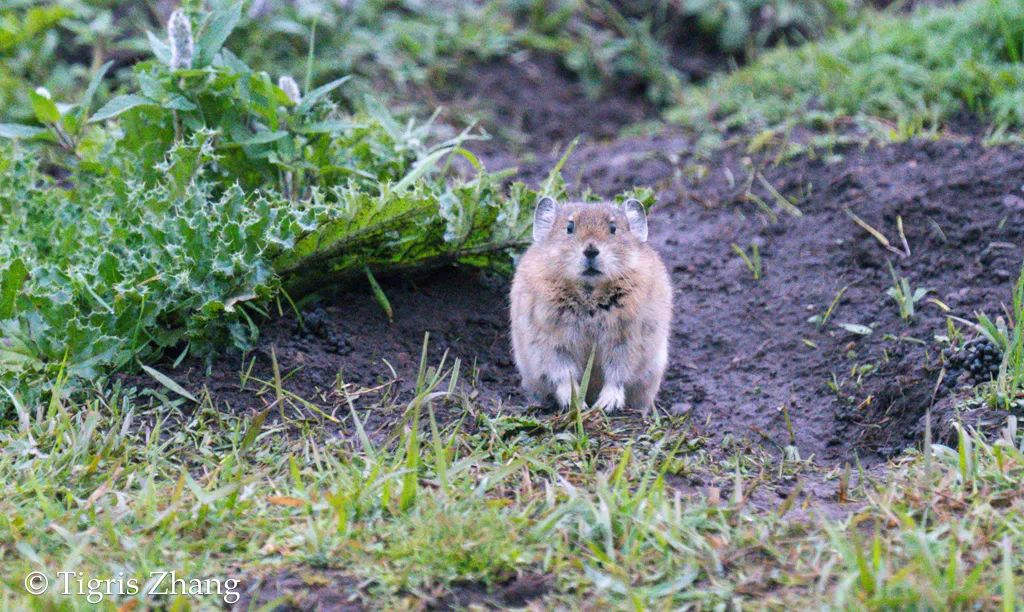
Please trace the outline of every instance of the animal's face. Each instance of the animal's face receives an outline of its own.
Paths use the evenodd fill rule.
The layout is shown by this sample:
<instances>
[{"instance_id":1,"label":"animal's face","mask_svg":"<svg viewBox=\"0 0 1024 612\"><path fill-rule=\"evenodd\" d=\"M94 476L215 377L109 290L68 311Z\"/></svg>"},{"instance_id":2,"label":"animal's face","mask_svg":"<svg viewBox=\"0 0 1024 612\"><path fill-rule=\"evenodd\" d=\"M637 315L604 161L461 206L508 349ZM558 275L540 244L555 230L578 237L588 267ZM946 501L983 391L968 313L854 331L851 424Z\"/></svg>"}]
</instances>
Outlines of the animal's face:
<instances>
[{"instance_id":1,"label":"animal's face","mask_svg":"<svg viewBox=\"0 0 1024 612\"><path fill-rule=\"evenodd\" d=\"M603 279L620 277L627 272L639 245L647 240L647 220L642 204L632 198L620 206L608 203L575 203L559 204L550 198L543 198L538 204L534 218L533 238L536 245L544 251L547 264L554 273L577 281L597 283Z\"/></svg>"}]
</instances>

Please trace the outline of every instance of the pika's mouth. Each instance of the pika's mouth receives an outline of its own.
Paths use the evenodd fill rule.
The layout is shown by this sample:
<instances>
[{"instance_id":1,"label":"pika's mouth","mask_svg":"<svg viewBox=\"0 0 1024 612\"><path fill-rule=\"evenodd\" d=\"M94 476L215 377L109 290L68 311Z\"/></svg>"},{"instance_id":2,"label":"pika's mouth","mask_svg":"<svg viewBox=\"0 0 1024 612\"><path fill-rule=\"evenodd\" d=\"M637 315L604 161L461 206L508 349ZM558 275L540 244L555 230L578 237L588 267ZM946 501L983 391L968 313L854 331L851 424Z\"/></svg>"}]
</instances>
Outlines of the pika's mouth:
<instances>
[{"instance_id":1,"label":"pika's mouth","mask_svg":"<svg viewBox=\"0 0 1024 612\"><path fill-rule=\"evenodd\" d=\"M596 267L591 265L587 265L581 275L588 277L598 276L602 274L602 271Z\"/></svg>"}]
</instances>

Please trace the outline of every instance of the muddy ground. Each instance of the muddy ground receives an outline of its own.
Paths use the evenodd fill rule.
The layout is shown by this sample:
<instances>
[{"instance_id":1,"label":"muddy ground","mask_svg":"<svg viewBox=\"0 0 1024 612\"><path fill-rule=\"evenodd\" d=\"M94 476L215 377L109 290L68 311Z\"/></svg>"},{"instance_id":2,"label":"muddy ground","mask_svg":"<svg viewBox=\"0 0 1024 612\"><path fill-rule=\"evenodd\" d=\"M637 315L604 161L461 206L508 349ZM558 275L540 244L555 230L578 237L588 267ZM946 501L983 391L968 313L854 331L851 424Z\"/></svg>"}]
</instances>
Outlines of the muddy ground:
<instances>
[{"instance_id":1,"label":"muddy ground","mask_svg":"<svg viewBox=\"0 0 1024 612\"><path fill-rule=\"evenodd\" d=\"M476 147L489 169L517 166L520 180L538 183L556 162L563 144L580 132L584 139L563 170L574 192L589 190L607 198L635 185L655 188L658 202L651 215L651 243L667 262L675 287L675 311L668 372L658 401L661 412L685 417L691 435L706 437L713 449L727 437L779 451L789 444L824 468L858 461L872 466L921 441L925 415L931 411L938 440L950 440L955 401L970 394L966 388L938 388L941 346L935 338L946 333L947 314L972 319L978 311L1001 314L1024 258L1024 150L982 147L973 128L900 144L848 146L809 152L778 163L775 147L751 154L745 137L713 154L700 154L693 137L668 127L653 136L615 137L623 126L650 117L650 108L634 95L597 108L575 89L559 100L522 94L537 78L521 65L467 95L492 108L492 133L514 108L523 117L512 122L527 142L543 143L538 155L521 160L516 142L499 140ZM279 364L285 388L340 420L327 434L351 438L349 399L373 437L385 441L401 423L402 409L391 399L410 396L425 335L429 333L429 363L436 365L444 353L463 362L462 376L475 395L472 411L518 413L526 410L510 352L507 316L508 279L456 267L419 275L380 279L395 311L389 322L364 285L331 289L304 307L304 325L289 313L263 323L257 351L217 362L209 373L199 361L161 368L194 393L206 389L221 409L252 415L272 402L273 359ZM522 579L538 594L544 591L526 577L510 578L511 596L470 585L439 596L438 608L514 601ZM886 290L893 285L889 264L915 287L930 289L911 321L903 320ZM804 495L826 512L847 512L835 504L836 483L823 481L806 486ZM257 601L294 590L288 570L265 577ZM610 419L618 435L640 434L646 426L640 413L629 410ZM756 281L732 245L747 250L757 244L763 261L763 277ZM438 406L440 420L473 425L475 416L456 404ZM1001 423L1004 414L982 409L971 413L972 422ZM808 322L834 304L826 324ZM889 249L864 224L886 238ZM153 384L140 376L131 382Z\"/></svg>"},{"instance_id":2,"label":"muddy ground","mask_svg":"<svg viewBox=\"0 0 1024 612\"><path fill-rule=\"evenodd\" d=\"M326 610L342 612L356 612L368 609L358 594L370 585L336 570L312 570L305 567L268 572L261 576L252 576L246 583L245 591L233 609L242 610L271 609L280 612L295 610ZM446 589L439 589L433 593L423 593L408 597L406 602L408 609L444 610L453 609L496 609L523 608L542 597L550 590L553 580L547 575L525 573L507 579L489 589L478 583L469 582L457 583Z\"/></svg>"},{"instance_id":3,"label":"muddy ground","mask_svg":"<svg viewBox=\"0 0 1024 612\"><path fill-rule=\"evenodd\" d=\"M487 138L472 143L469 147L486 161L488 170L498 169L494 164L514 164L538 158L558 157L576 137L599 141L615 139L623 128L658 119L658 109L645 98L643 86L637 82L625 81L591 99L583 84L551 54L527 53L467 66L465 71L431 87L421 88L409 102L443 109L442 119L451 129L450 137L469 126Z\"/></svg>"},{"instance_id":4,"label":"muddy ground","mask_svg":"<svg viewBox=\"0 0 1024 612\"><path fill-rule=\"evenodd\" d=\"M574 187L609 197L633 185L655 187L659 201L651 215L651 241L671 271L676 290L670 364L658 402L663 412L686 415L701 434L747 438L777 448L793 443L803 455L829 462L882 460L921 440L923 414L934 407L938 436L948 436L952 401L965 390L935 390L941 364L936 336L946 334L947 314L970 318L978 311L1000 314L1011 293L1024 253L1024 152L1010 148L987 148L963 136L844 150L837 161L806 155L780 165L767 164L771 154L751 157L738 145L703 161L691 159L692 142L685 134L667 134L584 145L565 167ZM264 324L258 350L251 356L221 360L208 377L201 363L187 364L172 374L189 389L207 388L217 402L237 412L260 411L273 396L253 380L272 380L271 353L284 373L285 387L346 421L346 391L372 431L385 435L401 414L379 409L383 400L409 389L415 378L425 333L430 333L430 364L437 364L445 351L462 360L464 380L473 380L482 410L514 412L524 407L507 334L507 279L452 267L421 276L385 279L384 288L395 308L395 321L389 322L365 286L357 285L329 294L305 309L305 330L290 313ZM885 293L893 284L889 264L915 287L930 289L910 321L901 320L896 302ZM731 245L748 250L757 243L763 262L763 278L756 280ZM544 176L555 158L544 158L521 167L521 178L533 182ZM888 238L892 251L854 220L853 215ZM825 312L841 292L828 321L820 327L808 320ZM775 207L772 190L792 201L790 212ZM629 411L612 419L628 426L642 417ZM254 360L253 379L242 389L241 374ZM869 335L850 332L848 323L871 329ZM902 220L906 247L897 229Z\"/></svg>"},{"instance_id":5,"label":"muddy ground","mask_svg":"<svg viewBox=\"0 0 1024 612\"><path fill-rule=\"evenodd\" d=\"M948 313L970 319L978 311L999 315L1010 296L1022 259L1024 156L1018 149L982 147L976 140L951 134L940 140L844 150L838 161L806 156L773 167L769 155L748 157L739 146L696 163L686 157L691 145L684 135L624 140L584 149L566 169L566 174L601 194L611 195L634 184L657 186L659 204L652 216L652 242L670 266L677 289L672 358L660 401L673 412L687 411L712 434L751 435L781 446L790 442L784 411L792 422L793 441L805 457L811 453L826 461L886 458L921 440L921 416L935 406L939 436L948 437L951 402L946 391L935 392L940 364L935 337L945 333ZM904 321L886 290L893 285L889 264L914 286L931 289L911 321ZM731 245L747 249L757 243L763 260L763 278L757 282ZM766 213L755 200L773 204L773 191L793 201L793 212ZM842 290L828 323L820 328L807 320L824 312ZM851 214L887 237L895 253L855 221ZM853 334L837 324L869 326L871 335ZM704 171L707 175L698 182L685 177ZM907 246L897 230L901 220Z\"/></svg>"}]
</instances>

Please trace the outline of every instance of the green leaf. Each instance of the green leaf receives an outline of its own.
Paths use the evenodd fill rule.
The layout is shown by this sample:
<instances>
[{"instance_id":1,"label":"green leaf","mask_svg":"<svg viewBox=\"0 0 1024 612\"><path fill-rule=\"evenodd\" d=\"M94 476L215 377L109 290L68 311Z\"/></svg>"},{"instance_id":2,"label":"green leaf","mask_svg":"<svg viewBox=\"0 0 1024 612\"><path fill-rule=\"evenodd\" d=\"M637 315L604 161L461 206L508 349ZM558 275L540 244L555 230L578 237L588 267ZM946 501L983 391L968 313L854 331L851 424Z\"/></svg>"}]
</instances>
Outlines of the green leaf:
<instances>
[{"instance_id":1,"label":"green leaf","mask_svg":"<svg viewBox=\"0 0 1024 612\"><path fill-rule=\"evenodd\" d=\"M19 33L25 36L20 40L25 41L34 36L59 24L64 18L72 16L75 14L73 10L65 6L41 6L29 9L26 14L22 24L23 32ZM25 5L36 4L26 2ZM7 5L13 4L8 2Z\"/></svg>"},{"instance_id":2,"label":"green leaf","mask_svg":"<svg viewBox=\"0 0 1024 612\"><path fill-rule=\"evenodd\" d=\"M197 43L197 60L195 66L200 67L208 65L223 46L225 42L240 20L242 7L241 3L236 3L226 8L219 10L212 15L207 26L199 37Z\"/></svg>"},{"instance_id":3,"label":"green leaf","mask_svg":"<svg viewBox=\"0 0 1024 612\"><path fill-rule=\"evenodd\" d=\"M452 152L451 146L434 151L418 162L394 187L395 192L401 192L413 184L436 166L441 158Z\"/></svg>"},{"instance_id":4,"label":"green leaf","mask_svg":"<svg viewBox=\"0 0 1024 612\"><path fill-rule=\"evenodd\" d=\"M44 128L20 124L16 124L0 123L0 138L18 139L23 138L32 138L48 131Z\"/></svg>"},{"instance_id":5,"label":"green leaf","mask_svg":"<svg viewBox=\"0 0 1024 612\"><path fill-rule=\"evenodd\" d=\"M260 132L246 139L235 141L237 145L245 146L270 143L289 136L289 133L285 131L263 131L265 132Z\"/></svg>"},{"instance_id":6,"label":"green leaf","mask_svg":"<svg viewBox=\"0 0 1024 612\"><path fill-rule=\"evenodd\" d=\"M208 492L186 472L185 477L186 483L201 505L210 506L221 499L226 497L235 491L238 487L238 483L232 483Z\"/></svg>"},{"instance_id":7,"label":"green leaf","mask_svg":"<svg viewBox=\"0 0 1024 612\"><path fill-rule=\"evenodd\" d=\"M142 365L142 368L158 382L166 388L183 397L190 400L195 403L199 403L199 400L193 395L182 387L176 382L164 374L146 365Z\"/></svg>"},{"instance_id":8,"label":"green leaf","mask_svg":"<svg viewBox=\"0 0 1024 612\"><path fill-rule=\"evenodd\" d=\"M304 96L299 104L296 108L295 113L301 115L308 112L323 98L329 93L343 84L351 78L350 76L345 76L315 89Z\"/></svg>"},{"instance_id":9,"label":"green leaf","mask_svg":"<svg viewBox=\"0 0 1024 612\"><path fill-rule=\"evenodd\" d=\"M851 333L864 336L870 335L874 332L871 328L863 325L851 323L838 323L837 326Z\"/></svg>"},{"instance_id":10,"label":"green leaf","mask_svg":"<svg viewBox=\"0 0 1024 612\"><path fill-rule=\"evenodd\" d=\"M334 120L329 120L312 123L295 128L297 132L307 134L317 134L321 133L336 134L342 133L351 130L365 127L365 124L346 121Z\"/></svg>"},{"instance_id":11,"label":"green leaf","mask_svg":"<svg viewBox=\"0 0 1024 612\"><path fill-rule=\"evenodd\" d=\"M43 363L38 356L38 351L23 338L10 334L10 326L6 329L0 329L3 333L0 338L0 372L38 371L43 369ZM17 322L11 319L11 323Z\"/></svg>"},{"instance_id":12,"label":"green leaf","mask_svg":"<svg viewBox=\"0 0 1024 612\"><path fill-rule=\"evenodd\" d=\"M99 68L94 75L80 104L79 108L77 121L79 128L84 125L84 121L87 116L92 103L99 86L108 71L113 64L113 61L108 61Z\"/></svg>"},{"instance_id":13,"label":"green leaf","mask_svg":"<svg viewBox=\"0 0 1024 612\"><path fill-rule=\"evenodd\" d=\"M166 102L162 105L164 109L185 111L186 112L196 110L197 106L185 97L178 94L174 94L168 98Z\"/></svg>"},{"instance_id":14,"label":"green leaf","mask_svg":"<svg viewBox=\"0 0 1024 612\"><path fill-rule=\"evenodd\" d=\"M22 259L16 257L0 275L0 320L8 319L12 317L14 313L15 301L18 294L28 276L28 270Z\"/></svg>"},{"instance_id":15,"label":"green leaf","mask_svg":"<svg viewBox=\"0 0 1024 612\"><path fill-rule=\"evenodd\" d=\"M483 164L480 161L477 156L467 149L463 148L462 146L458 146L454 152L464 157L472 166L478 172L484 170Z\"/></svg>"},{"instance_id":16,"label":"green leaf","mask_svg":"<svg viewBox=\"0 0 1024 612\"><path fill-rule=\"evenodd\" d=\"M166 97L166 92L162 84L152 74L145 72L139 72L137 76L139 87L143 96L147 97L154 100L159 100Z\"/></svg>"},{"instance_id":17,"label":"green leaf","mask_svg":"<svg viewBox=\"0 0 1024 612\"><path fill-rule=\"evenodd\" d=\"M111 100L101 108L90 118L89 122L92 123L103 121L117 116L135 107L147 105L155 105L155 102L145 97L131 94L116 97Z\"/></svg>"},{"instance_id":18,"label":"green leaf","mask_svg":"<svg viewBox=\"0 0 1024 612\"><path fill-rule=\"evenodd\" d=\"M35 91L29 93L33 111L37 119L43 123L56 123L60 118L60 113L55 102L51 99Z\"/></svg>"},{"instance_id":19,"label":"green leaf","mask_svg":"<svg viewBox=\"0 0 1024 612\"><path fill-rule=\"evenodd\" d=\"M268 407L254 416L251 421L244 435L241 443L239 449L242 452L246 451L252 444L260 432L265 421L272 407Z\"/></svg>"},{"instance_id":20,"label":"green leaf","mask_svg":"<svg viewBox=\"0 0 1024 612\"><path fill-rule=\"evenodd\" d=\"M147 31L146 34L150 47L157 59L166 65L170 65L171 55L171 50L169 45L161 40L151 31Z\"/></svg>"},{"instance_id":21,"label":"green leaf","mask_svg":"<svg viewBox=\"0 0 1024 612\"><path fill-rule=\"evenodd\" d=\"M393 309L389 300L368 266L363 266L376 301L390 322L394 320Z\"/></svg>"}]
</instances>

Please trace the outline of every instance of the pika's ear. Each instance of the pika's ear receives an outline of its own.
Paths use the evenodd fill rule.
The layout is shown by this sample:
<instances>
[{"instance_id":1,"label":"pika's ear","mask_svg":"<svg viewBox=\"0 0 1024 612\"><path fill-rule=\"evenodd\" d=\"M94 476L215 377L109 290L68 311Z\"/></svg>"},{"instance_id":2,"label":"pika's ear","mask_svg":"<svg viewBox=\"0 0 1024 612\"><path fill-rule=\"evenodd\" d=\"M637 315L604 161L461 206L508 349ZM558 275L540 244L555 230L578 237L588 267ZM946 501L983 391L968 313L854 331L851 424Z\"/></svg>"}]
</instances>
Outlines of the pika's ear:
<instances>
[{"instance_id":1,"label":"pika's ear","mask_svg":"<svg viewBox=\"0 0 1024 612\"><path fill-rule=\"evenodd\" d=\"M537 204L534 215L533 232L533 240L538 241L543 240L550 232L556 219L558 211L558 205L553 198L546 196L540 199Z\"/></svg>"},{"instance_id":2,"label":"pika's ear","mask_svg":"<svg viewBox=\"0 0 1024 612\"><path fill-rule=\"evenodd\" d=\"M641 202L633 198L624 201L623 208L630 230L637 238L640 242L646 242L648 237L648 226L646 212Z\"/></svg>"}]
</instances>

